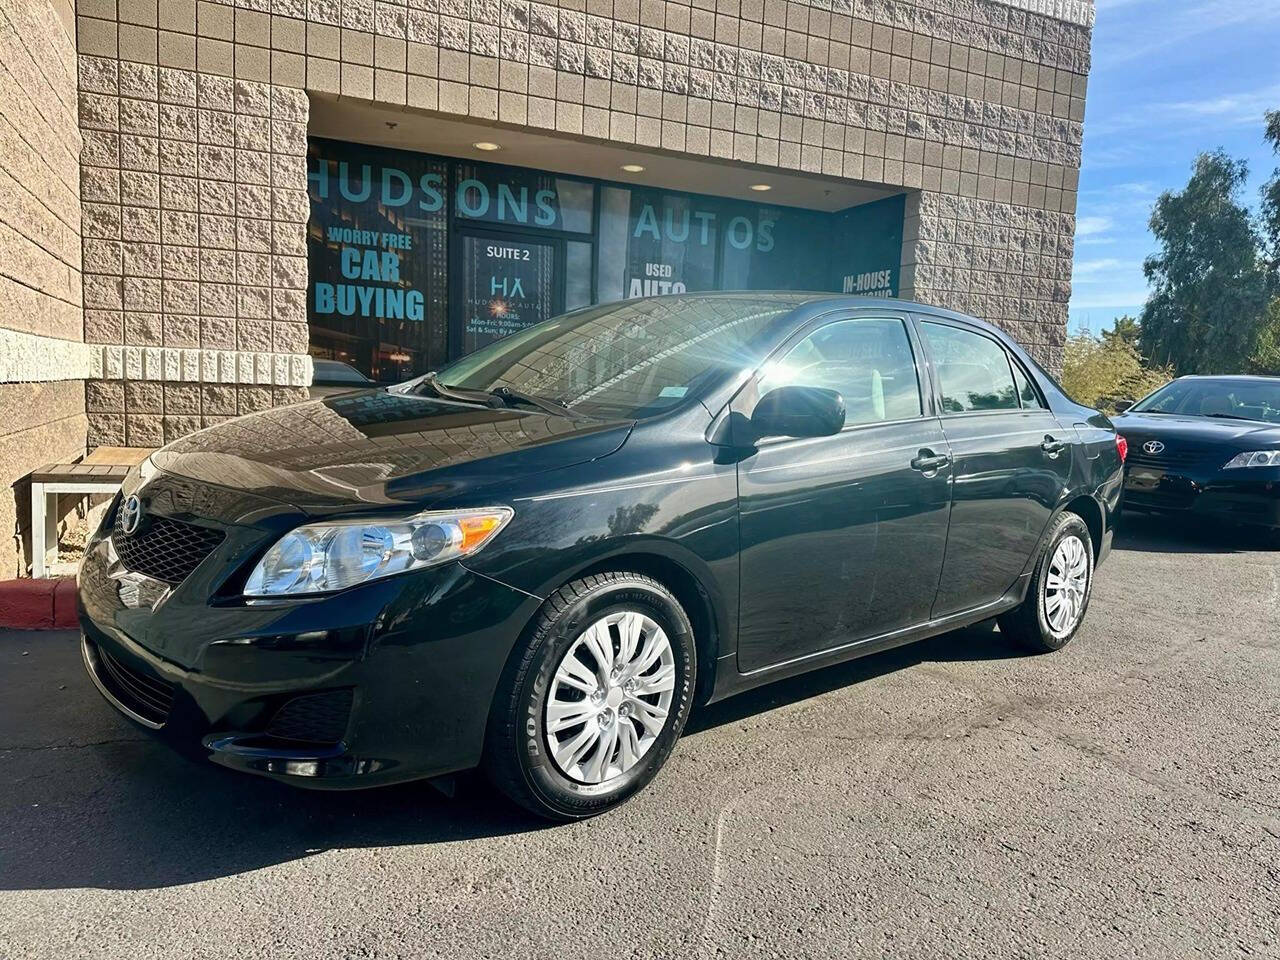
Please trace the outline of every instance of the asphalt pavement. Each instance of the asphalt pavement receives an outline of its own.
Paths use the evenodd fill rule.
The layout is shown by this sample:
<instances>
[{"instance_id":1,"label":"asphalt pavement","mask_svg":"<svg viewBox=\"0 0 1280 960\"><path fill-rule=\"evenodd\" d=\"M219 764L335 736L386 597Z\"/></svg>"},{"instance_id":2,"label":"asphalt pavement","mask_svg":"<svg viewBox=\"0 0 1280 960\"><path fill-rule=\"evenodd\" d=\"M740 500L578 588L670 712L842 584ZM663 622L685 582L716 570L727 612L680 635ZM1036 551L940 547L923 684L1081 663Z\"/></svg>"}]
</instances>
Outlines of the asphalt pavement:
<instances>
[{"instance_id":1,"label":"asphalt pavement","mask_svg":"<svg viewBox=\"0 0 1280 960\"><path fill-rule=\"evenodd\" d=\"M553 827L531 820L471 781L451 800L424 784L345 794L308 794L176 756L112 712L85 678L71 633L0 634L0 958L510 957L600 960L615 957L1280 957L1280 554L1230 531L1172 530L1167 522L1134 518L1099 573L1088 621L1070 647L1055 655L1023 657L989 624L774 685L699 711L658 781L619 811L586 823Z\"/></svg>"}]
</instances>

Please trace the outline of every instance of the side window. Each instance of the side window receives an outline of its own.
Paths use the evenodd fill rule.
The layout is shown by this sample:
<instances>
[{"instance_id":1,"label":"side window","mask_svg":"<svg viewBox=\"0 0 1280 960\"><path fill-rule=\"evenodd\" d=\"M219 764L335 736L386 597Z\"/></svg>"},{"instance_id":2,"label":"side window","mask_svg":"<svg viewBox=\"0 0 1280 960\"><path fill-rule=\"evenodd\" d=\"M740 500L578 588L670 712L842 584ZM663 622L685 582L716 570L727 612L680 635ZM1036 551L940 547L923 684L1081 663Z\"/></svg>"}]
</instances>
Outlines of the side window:
<instances>
[{"instance_id":1,"label":"side window","mask_svg":"<svg viewBox=\"0 0 1280 960\"><path fill-rule=\"evenodd\" d=\"M1011 364L1013 368L1014 378L1021 404L1024 409L1048 409L1039 391L1030 380L1020 365L1016 361Z\"/></svg>"},{"instance_id":2,"label":"side window","mask_svg":"<svg viewBox=\"0 0 1280 960\"><path fill-rule=\"evenodd\" d=\"M851 318L830 323L814 331L798 343L782 359L769 364L759 388L760 395L783 385L815 386L835 390L843 396L846 406L846 424L856 424L918 417L923 412L913 354L904 324L901 320L877 318Z\"/></svg>"},{"instance_id":3,"label":"side window","mask_svg":"<svg viewBox=\"0 0 1280 960\"><path fill-rule=\"evenodd\" d=\"M944 414L986 410L1019 409L1020 405L1009 362L1003 347L993 340L978 333L947 325L925 321L922 326L935 363L942 394L942 409Z\"/></svg>"}]
</instances>

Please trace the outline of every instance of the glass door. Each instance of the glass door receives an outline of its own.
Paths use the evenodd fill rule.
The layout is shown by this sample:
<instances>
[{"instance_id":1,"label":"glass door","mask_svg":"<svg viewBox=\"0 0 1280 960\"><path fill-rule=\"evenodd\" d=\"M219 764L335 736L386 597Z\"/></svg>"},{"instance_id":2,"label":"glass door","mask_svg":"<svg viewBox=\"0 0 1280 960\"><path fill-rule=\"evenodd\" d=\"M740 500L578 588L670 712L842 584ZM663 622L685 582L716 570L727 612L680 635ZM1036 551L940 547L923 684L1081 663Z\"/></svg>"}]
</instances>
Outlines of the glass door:
<instances>
[{"instance_id":1,"label":"glass door","mask_svg":"<svg viewBox=\"0 0 1280 960\"><path fill-rule=\"evenodd\" d=\"M563 310L564 242L559 239L496 231L459 230L451 329L451 357L466 355L487 344L554 316Z\"/></svg>"}]
</instances>

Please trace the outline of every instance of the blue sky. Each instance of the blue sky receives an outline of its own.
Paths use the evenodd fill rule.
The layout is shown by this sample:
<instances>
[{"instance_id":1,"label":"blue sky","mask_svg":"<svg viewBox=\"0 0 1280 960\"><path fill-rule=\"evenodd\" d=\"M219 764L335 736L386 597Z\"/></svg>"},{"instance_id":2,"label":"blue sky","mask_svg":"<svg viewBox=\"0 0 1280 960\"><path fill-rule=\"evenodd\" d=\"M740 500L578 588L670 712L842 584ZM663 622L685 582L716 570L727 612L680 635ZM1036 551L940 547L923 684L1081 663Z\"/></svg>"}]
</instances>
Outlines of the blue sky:
<instances>
[{"instance_id":1,"label":"blue sky","mask_svg":"<svg viewBox=\"0 0 1280 960\"><path fill-rule=\"evenodd\" d=\"M1184 187L1198 152L1220 148L1250 164L1250 181L1243 199L1256 209L1259 188L1279 162L1262 139L1264 111L1280 108L1280 0L1097 0L1092 67L1087 98L1070 318L1072 331L1087 327L1096 333L1109 327L1116 316L1140 311L1147 289L1141 263L1156 247L1147 225L1153 202L1161 192Z\"/></svg>"}]
</instances>

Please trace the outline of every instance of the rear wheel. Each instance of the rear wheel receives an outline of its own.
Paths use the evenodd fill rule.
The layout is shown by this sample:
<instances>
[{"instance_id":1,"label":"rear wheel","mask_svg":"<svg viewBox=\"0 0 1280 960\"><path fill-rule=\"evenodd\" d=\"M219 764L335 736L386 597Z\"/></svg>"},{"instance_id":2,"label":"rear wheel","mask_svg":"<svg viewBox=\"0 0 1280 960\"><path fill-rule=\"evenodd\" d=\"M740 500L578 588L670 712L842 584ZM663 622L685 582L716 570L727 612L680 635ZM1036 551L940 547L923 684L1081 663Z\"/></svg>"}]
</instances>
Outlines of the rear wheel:
<instances>
[{"instance_id":1,"label":"rear wheel","mask_svg":"<svg viewBox=\"0 0 1280 960\"><path fill-rule=\"evenodd\" d=\"M1001 631L1033 652L1051 652L1062 648L1072 639L1083 621L1091 594L1094 559L1092 543L1086 523L1077 514L1064 512L1053 521L1044 550L1037 563L1023 604L998 618Z\"/></svg>"},{"instance_id":2,"label":"rear wheel","mask_svg":"<svg viewBox=\"0 0 1280 960\"><path fill-rule=\"evenodd\" d=\"M583 819L616 806L644 787L664 764L681 732L691 707L697 665L692 627L680 604L662 584L642 574L618 571L589 576L566 585L549 598L505 672L490 718L485 767L490 779L515 802L544 817L559 820Z\"/></svg>"}]
</instances>

